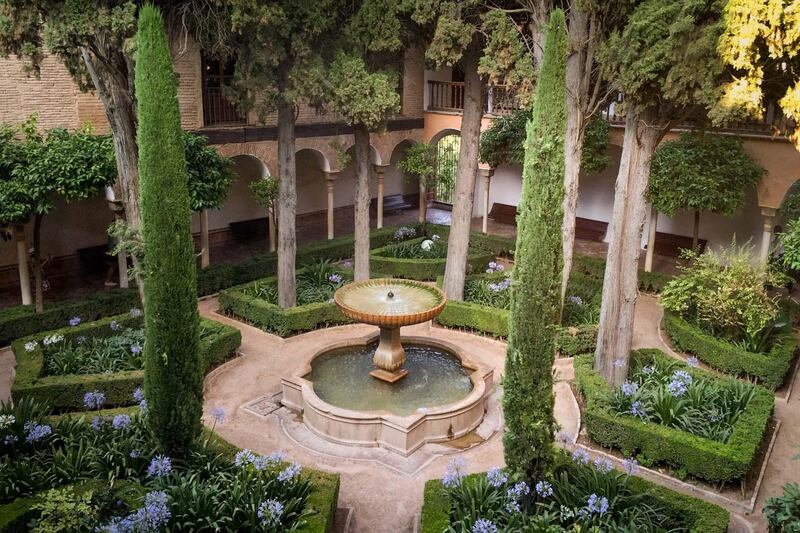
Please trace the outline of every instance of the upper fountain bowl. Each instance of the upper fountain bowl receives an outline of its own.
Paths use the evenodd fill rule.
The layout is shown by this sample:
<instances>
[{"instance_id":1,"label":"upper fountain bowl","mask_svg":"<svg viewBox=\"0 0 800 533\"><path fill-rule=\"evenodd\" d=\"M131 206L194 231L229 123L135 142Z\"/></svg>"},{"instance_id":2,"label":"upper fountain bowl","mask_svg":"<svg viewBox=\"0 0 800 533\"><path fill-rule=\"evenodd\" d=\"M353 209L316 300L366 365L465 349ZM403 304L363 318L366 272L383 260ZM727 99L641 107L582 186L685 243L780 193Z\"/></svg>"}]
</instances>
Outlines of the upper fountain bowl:
<instances>
[{"instance_id":1,"label":"upper fountain bowl","mask_svg":"<svg viewBox=\"0 0 800 533\"><path fill-rule=\"evenodd\" d=\"M442 311L446 303L446 296L439 288L413 280L381 278L353 282L342 287L335 292L334 301L343 314L356 321L388 328L395 328L425 322L434 318Z\"/></svg>"}]
</instances>

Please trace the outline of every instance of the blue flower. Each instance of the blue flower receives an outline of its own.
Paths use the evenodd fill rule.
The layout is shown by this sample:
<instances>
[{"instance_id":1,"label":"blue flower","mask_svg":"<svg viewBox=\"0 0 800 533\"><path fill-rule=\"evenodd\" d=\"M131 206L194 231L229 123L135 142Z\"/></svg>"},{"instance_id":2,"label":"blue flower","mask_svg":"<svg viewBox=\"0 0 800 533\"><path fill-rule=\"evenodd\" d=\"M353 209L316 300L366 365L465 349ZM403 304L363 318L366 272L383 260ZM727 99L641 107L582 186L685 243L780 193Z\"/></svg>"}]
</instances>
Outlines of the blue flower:
<instances>
[{"instance_id":1,"label":"blue flower","mask_svg":"<svg viewBox=\"0 0 800 533\"><path fill-rule=\"evenodd\" d=\"M624 367L626 363L624 359L620 358L613 360L613 364L614 368L620 368Z\"/></svg>"},{"instance_id":2,"label":"blue flower","mask_svg":"<svg viewBox=\"0 0 800 533\"><path fill-rule=\"evenodd\" d=\"M130 347L130 349L131 353L136 354L138 354L142 352L142 347L138 344L132 344Z\"/></svg>"},{"instance_id":3,"label":"blue flower","mask_svg":"<svg viewBox=\"0 0 800 533\"><path fill-rule=\"evenodd\" d=\"M75 342L76 340L77 344L82 344L86 343L87 339L86 337L82 335L79 335L75 337Z\"/></svg>"},{"instance_id":4,"label":"blue flower","mask_svg":"<svg viewBox=\"0 0 800 533\"><path fill-rule=\"evenodd\" d=\"M623 394L628 397L632 396L638 392L639 386L637 382L626 381L622 384L621 389Z\"/></svg>"},{"instance_id":5,"label":"blue flower","mask_svg":"<svg viewBox=\"0 0 800 533\"><path fill-rule=\"evenodd\" d=\"M148 467L148 475L151 477L160 477L168 475L172 471L171 460L168 456L160 455L154 457Z\"/></svg>"},{"instance_id":6,"label":"blue flower","mask_svg":"<svg viewBox=\"0 0 800 533\"><path fill-rule=\"evenodd\" d=\"M217 406L212 409L210 413L216 424L217 423L223 424L226 419L226 413L224 408Z\"/></svg>"},{"instance_id":7,"label":"blue flower","mask_svg":"<svg viewBox=\"0 0 800 533\"><path fill-rule=\"evenodd\" d=\"M535 486L535 490L538 495L542 498L547 498L553 496L553 489L551 484L547 481L539 480Z\"/></svg>"},{"instance_id":8,"label":"blue flower","mask_svg":"<svg viewBox=\"0 0 800 533\"><path fill-rule=\"evenodd\" d=\"M26 442L31 443L36 442L48 436L52 433L52 428L48 425L44 425L31 421L24 424L24 430L26 433Z\"/></svg>"},{"instance_id":9,"label":"blue flower","mask_svg":"<svg viewBox=\"0 0 800 533\"><path fill-rule=\"evenodd\" d=\"M268 527L277 526L280 522L281 517L284 512L284 505L278 501L273 499L269 499L262 502L261 503L258 508L257 514L263 525Z\"/></svg>"},{"instance_id":10,"label":"blue flower","mask_svg":"<svg viewBox=\"0 0 800 533\"><path fill-rule=\"evenodd\" d=\"M646 375L650 375L654 373L655 370L653 366L652 366L649 365L642 368L642 373Z\"/></svg>"},{"instance_id":11,"label":"blue flower","mask_svg":"<svg viewBox=\"0 0 800 533\"><path fill-rule=\"evenodd\" d=\"M277 478L281 483L285 483L290 482L300 475L301 469L300 465L297 463L292 463L279 473Z\"/></svg>"},{"instance_id":12,"label":"blue flower","mask_svg":"<svg viewBox=\"0 0 800 533\"><path fill-rule=\"evenodd\" d=\"M135 449L133 450L131 450L129 454L129 457L135 459L139 458L141 456L141 452L139 450Z\"/></svg>"},{"instance_id":13,"label":"blue flower","mask_svg":"<svg viewBox=\"0 0 800 533\"><path fill-rule=\"evenodd\" d=\"M692 383L692 379L691 375L684 371L677 371L672 375L670 383L666 386L670 394L675 397L679 397L686 393L690 384Z\"/></svg>"},{"instance_id":14,"label":"blue flower","mask_svg":"<svg viewBox=\"0 0 800 533\"><path fill-rule=\"evenodd\" d=\"M9 434L4 437L3 441L4 445L9 446L14 444L18 441L18 437L17 436L12 434Z\"/></svg>"},{"instance_id":15,"label":"blue flower","mask_svg":"<svg viewBox=\"0 0 800 533\"><path fill-rule=\"evenodd\" d=\"M636 401L632 402L630 412L634 416L636 416L641 418L645 418L647 414L645 409L642 405L641 401Z\"/></svg>"},{"instance_id":16,"label":"blue flower","mask_svg":"<svg viewBox=\"0 0 800 533\"><path fill-rule=\"evenodd\" d=\"M608 512L609 506L608 498L599 496L594 493L589 496L587 501L587 505L585 509L587 510L589 514L594 514L603 515Z\"/></svg>"},{"instance_id":17,"label":"blue flower","mask_svg":"<svg viewBox=\"0 0 800 533\"><path fill-rule=\"evenodd\" d=\"M110 324L110 326L111 330L117 332L123 329L123 326L116 321L117 320L112 320Z\"/></svg>"},{"instance_id":18,"label":"blue flower","mask_svg":"<svg viewBox=\"0 0 800 533\"><path fill-rule=\"evenodd\" d=\"M140 411L142 414L146 414L148 409L147 403L147 399L142 399L139 404Z\"/></svg>"},{"instance_id":19,"label":"blue flower","mask_svg":"<svg viewBox=\"0 0 800 533\"><path fill-rule=\"evenodd\" d=\"M131 533L156 532L161 530L166 527L171 517L171 513L168 506L168 497L166 493L162 491L154 491L145 496L144 507L124 518L115 518L108 524L98 528L98 531L110 533Z\"/></svg>"},{"instance_id":20,"label":"blue flower","mask_svg":"<svg viewBox=\"0 0 800 533\"><path fill-rule=\"evenodd\" d=\"M583 301L579 296L572 295L567 298L569 302L573 304L578 306L582 306L584 302Z\"/></svg>"},{"instance_id":21,"label":"blue flower","mask_svg":"<svg viewBox=\"0 0 800 533\"><path fill-rule=\"evenodd\" d=\"M527 495L530 493L530 489L526 482L521 481L516 483L511 487L507 489L507 496L509 500L516 501L518 502L522 497Z\"/></svg>"},{"instance_id":22,"label":"blue flower","mask_svg":"<svg viewBox=\"0 0 800 533\"><path fill-rule=\"evenodd\" d=\"M494 467L487 472L487 478L489 485L496 488L500 487L506 483L508 479L508 475L504 473L502 469L498 467Z\"/></svg>"},{"instance_id":23,"label":"blue flower","mask_svg":"<svg viewBox=\"0 0 800 533\"><path fill-rule=\"evenodd\" d=\"M585 465L589 463L589 455L585 450L581 449L576 449L572 455L572 460L576 463L581 465Z\"/></svg>"},{"instance_id":24,"label":"blue flower","mask_svg":"<svg viewBox=\"0 0 800 533\"><path fill-rule=\"evenodd\" d=\"M86 392L84 395L83 402L85 407L90 410L97 410L101 409L107 399L104 393L100 391L93 391L91 392Z\"/></svg>"},{"instance_id":25,"label":"blue flower","mask_svg":"<svg viewBox=\"0 0 800 533\"><path fill-rule=\"evenodd\" d=\"M498 528L493 522L483 518L479 518L473 525L472 529L472 533L498 533Z\"/></svg>"},{"instance_id":26,"label":"blue flower","mask_svg":"<svg viewBox=\"0 0 800 533\"><path fill-rule=\"evenodd\" d=\"M443 478L443 483L446 487L451 488L458 486L461 482L461 480L466 474L466 463L463 458L453 458L447 465Z\"/></svg>"},{"instance_id":27,"label":"blue flower","mask_svg":"<svg viewBox=\"0 0 800 533\"><path fill-rule=\"evenodd\" d=\"M133 393L133 397L135 401L140 402L144 399L144 395L143 391L141 387L139 387L135 389Z\"/></svg>"},{"instance_id":28,"label":"blue flower","mask_svg":"<svg viewBox=\"0 0 800 533\"><path fill-rule=\"evenodd\" d=\"M255 461L255 456L251 450L247 449L243 449L236 453L234 460L235 465L239 467L245 466L251 464Z\"/></svg>"},{"instance_id":29,"label":"blue flower","mask_svg":"<svg viewBox=\"0 0 800 533\"><path fill-rule=\"evenodd\" d=\"M699 365L699 360L698 358L694 356L689 356L686 361L689 366L692 367L698 367Z\"/></svg>"},{"instance_id":30,"label":"blue flower","mask_svg":"<svg viewBox=\"0 0 800 533\"><path fill-rule=\"evenodd\" d=\"M610 460L601 458L596 458L594 462L594 466L596 470L600 472L605 474L610 473L613 469L613 465Z\"/></svg>"},{"instance_id":31,"label":"blue flower","mask_svg":"<svg viewBox=\"0 0 800 533\"><path fill-rule=\"evenodd\" d=\"M112 425L113 428L119 430L124 430L128 428L131 423L131 419L129 415L123 414L119 414L121 415L117 415L113 418Z\"/></svg>"},{"instance_id":32,"label":"blue flower","mask_svg":"<svg viewBox=\"0 0 800 533\"><path fill-rule=\"evenodd\" d=\"M69 325L73 327L77 326L81 323L81 319L79 316L75 316L71 318L70 318L68 322Z\"/></svg>"},{"instance_id":33,"label":"blue flower","mask_svg":"<svg viewBox=\"0 0 800 533\"><path fill-rule=\"evenodd\" d=\"M142 310L136 307L130 309L130 316L133 318L137 318L142 316Z\"/></svg>"},{"instance_id":34,"label":"blue flower","mask_svg":"<svg viewBox=\"0 0 800 533\"><path fill-rule=\"evenodd\" d=\"M97 417L94 417L91 423L91 428L95 431L97 431L101 430L104 425L105 422L103 418L99 416L95 416Z\"/></svg>"},{"instance_id":35,"label":"blue flower","mask_svg":"<svg viewBox=\"0 0 800 533\"><path fill-rule=\"evenodd\" d=\"M328 281L337 284L342 282L343 278L340 274L336 273L335 273L328 275Z\"/></svg>"},{"instance_id":36,"label":"blue flower","mask_svg":"<svg viewBox=\"0 0 800 533\"><path fill-rule=\"evenodd\" d=\"M623 469L628 475L632 475L638 471L638 462L633 458L626 458L623 462Z\"/></svg>"}]
</instances>

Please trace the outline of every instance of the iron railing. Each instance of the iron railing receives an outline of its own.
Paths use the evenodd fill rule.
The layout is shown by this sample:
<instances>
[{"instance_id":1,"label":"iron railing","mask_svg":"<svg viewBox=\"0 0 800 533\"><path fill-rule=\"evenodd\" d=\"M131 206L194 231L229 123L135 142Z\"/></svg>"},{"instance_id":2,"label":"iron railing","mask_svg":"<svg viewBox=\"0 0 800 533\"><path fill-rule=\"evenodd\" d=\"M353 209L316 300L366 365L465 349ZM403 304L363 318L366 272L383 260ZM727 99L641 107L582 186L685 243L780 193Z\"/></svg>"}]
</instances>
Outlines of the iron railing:
<instances>
[{"instance_id":1,"label":"iron railing","mask_svg":"<svg viewBox=\"0 0 800 533\"><path fill-rule=\"evenodd\" d=\"M203 87L202 91L203 101L203 108L204 126L231 124L244 124L247 120L239 111L235 105L225 98L220 87Z\"/></svg>"}]
</instances>

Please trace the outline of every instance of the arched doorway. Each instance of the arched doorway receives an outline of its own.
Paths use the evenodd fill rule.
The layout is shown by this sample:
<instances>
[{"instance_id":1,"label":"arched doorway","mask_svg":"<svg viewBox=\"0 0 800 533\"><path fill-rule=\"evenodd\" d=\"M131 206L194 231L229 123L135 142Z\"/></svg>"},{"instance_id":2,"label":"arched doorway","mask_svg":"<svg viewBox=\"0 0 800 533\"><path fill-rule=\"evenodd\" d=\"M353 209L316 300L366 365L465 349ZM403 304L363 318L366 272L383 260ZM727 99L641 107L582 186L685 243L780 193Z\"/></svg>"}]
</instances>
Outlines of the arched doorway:
<instances>
[{"instance_id":1,"label":"arched doorway","mask_svg":"<svg viewBox=\"0 0 800 533\"><path fill-rule=\"evenodd\" d=\"M450 131L445 133L435 141L436 151L436 184L434 194L434 200L438 203L452 205L456 179L457 177L457 166L460 147L460 134L454 131Z\"/></svg>"}]
</instances>

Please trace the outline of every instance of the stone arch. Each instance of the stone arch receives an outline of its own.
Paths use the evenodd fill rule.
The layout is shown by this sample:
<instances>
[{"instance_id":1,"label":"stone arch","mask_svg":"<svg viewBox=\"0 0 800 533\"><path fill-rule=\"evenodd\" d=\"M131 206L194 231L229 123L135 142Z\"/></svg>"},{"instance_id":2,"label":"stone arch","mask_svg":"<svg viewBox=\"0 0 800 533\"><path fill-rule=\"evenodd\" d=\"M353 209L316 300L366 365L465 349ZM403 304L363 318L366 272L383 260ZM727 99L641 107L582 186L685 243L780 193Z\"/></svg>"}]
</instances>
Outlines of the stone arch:
<instances>
[{"instance_id":1,"label":"stone arch","mask_svg":"<svg viewBox=\"0 0 800 533\"><path fill-rule=\"evenodd\" d=\"M403 158L407 149L415 144L415 141L407 138L396 143L393 147L386 162L387 168L385 175L385 196L401 194L405 197L418 197L418 187L417 180L406 179L405 175L400 169L398 165L399 161Z\"/></svg>"},{"instance_id":2,"label":"stone arch","mask_svg":"<svg viewBox=\"0 0 800 533\"><path fill-rule=\"evenodd\" d=\"M370 159L369 163L373 165L378 165L389 164L384 162L379 151L374 144L370 143ZM347 144L345 152L351 155L351 164L354 157L354 143Z\"/></svg>"},{"instance_id":3,"label":"stone arch","mask_svg":"<svg viewBox=\"0 0 800 533\"><path fill-rule=\"evenodd\" d=\"M329 158L321 151L315 148L303 147L295 152L297 203L297 215L325 210L327 205L327 189L325 181L327 175L331 170Z\"/></svg>"},{"instance_id":4,"label":"stone arch","mask_svg":"<svg viewBox=\"0 0 800 533\"><path fill-rule=\"evenodd\" d=\"M435 145L443 138L450 135L456 135L460 136L460 130L456 128L445 128L438 131L433 135L432 135L428 141L428 144Z\"/></svg>"}]
</instances>

